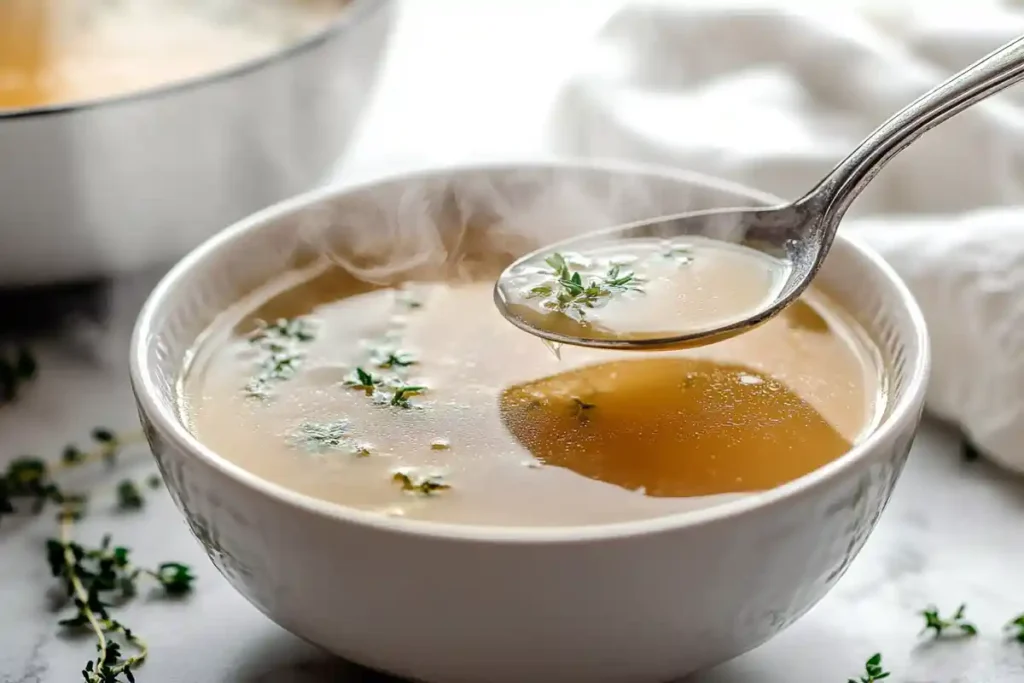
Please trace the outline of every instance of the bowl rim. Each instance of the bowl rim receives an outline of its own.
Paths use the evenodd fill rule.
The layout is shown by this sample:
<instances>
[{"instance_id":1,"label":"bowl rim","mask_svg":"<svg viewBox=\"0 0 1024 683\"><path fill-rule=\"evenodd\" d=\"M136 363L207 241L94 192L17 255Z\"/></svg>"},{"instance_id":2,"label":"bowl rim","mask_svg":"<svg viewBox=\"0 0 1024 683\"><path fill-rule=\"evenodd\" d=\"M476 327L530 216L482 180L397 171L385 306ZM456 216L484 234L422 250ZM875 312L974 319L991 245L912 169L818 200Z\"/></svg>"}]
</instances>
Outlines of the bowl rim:
<instances>
[{"instance_id":1,"label":"bowl rim","mask_svg":"<svg viewBox=\"0 0 1024 683\"><path fill-rule=\"evenodd\" d=\"M344 31L362 23L375 13L392 4L392 0L350 0L327 26L295 42L288 43L286 47L272 51L265 55L249 59L195 76L130 91L125 93L68 102L19 108L0 108L0 123L11 120L31 118L42 118L133 103L150 99L157 99L187 91L196 90L260 70L280 61L285 61L322 45Z\"/></svg>"},{"instance_id":2,"label":"bowl rim","mask_svg":"<svg viewBox=\"0 0 1024 683\"><path fill-rule=\"evenodd\" d=\"M171 440L176 448L257 494L332 522L363 526L378 531L458 542L517 544L558 544L607 540L643 536L714 524L809 495L859 465L897 426L914 419L912 414L923 401L930 367L929 337L923 314L905 283L881 257L859 240L841 232L835 237L880 273L896 296L894 304L903 308L912 326L907 345L916 344L920 351L913 365L908 364L907 388L887 416L866 438L837 459L805 475L780 486L709 507L645 519L592 525L562 526L519 526L460 524L391 517L310 497L262 478L220 456L191 434L174 411L164 404L154 383L147 342L159 327L156 323L173 304L172 296L189 278L192 270L213 253L225 247L245 233L322 202L387 184L427 180L456 174L548 171L629 173L670 180L733 193L769 204L783 201L772 195L701 173L652 164L584 159L552 159L533 161L501 161L448 164L382 174L318 188L266 208L239 221L212 236L177 263L152 290L139 315L131 338L130 379L140 411L162 437Z\"/></svg>"}]
</instances>

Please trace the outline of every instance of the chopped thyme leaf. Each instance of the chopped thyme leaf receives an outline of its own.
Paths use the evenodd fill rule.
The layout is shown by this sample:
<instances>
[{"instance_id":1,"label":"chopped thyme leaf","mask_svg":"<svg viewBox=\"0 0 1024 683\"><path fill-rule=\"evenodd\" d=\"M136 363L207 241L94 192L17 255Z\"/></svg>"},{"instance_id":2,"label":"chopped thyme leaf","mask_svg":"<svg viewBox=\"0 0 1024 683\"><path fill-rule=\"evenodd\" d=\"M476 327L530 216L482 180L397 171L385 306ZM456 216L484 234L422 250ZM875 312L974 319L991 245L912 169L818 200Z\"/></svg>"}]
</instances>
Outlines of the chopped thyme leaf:
<instances>
[{"instance_id":1,"label":"chopped thyme leaf","mask_svg":"<svg viewBox=\"0 0 1024 683\"><path fill-rule=\"evenodd\" d=\"M433 441L432 440L431 447L432 450L447 450L451 448L450 440L446 439L440 438Z\"/></svg>"},{"instance_id":2,"label":"chopped thyme leaf","mask_svg":"<svg viewBox=\"0 0 1024 683\"><path fill-rule=\"evenodd\" d=\"M850 679L848 683L875 683L889 677L892 674L883 670L882 661L882 657L880 653L876 653L865 662L865 674L858 679Z\"/></svg>"},{"instance_id":3,"label":"chopped thyme leaf","mask_svg":"<svg viewBox=\"0 0 1024 683\"><path fill-rule=\"evenodd\" d=\"M352 453L357 457L361 458L365 457L369 457L372 453L372 445L365 443L356 443L352 448Z\"/></svg>"},{"instance_id":4,"label":"chopped thyme leaf","mask_svg":"<svg viewBox=\"0 0 1024 683\"><path fill-rule=\"evenodd\" d=\"M256 365L256 375L247 383L245 390L249 397L263 399L269 398L272 384L293 378L306 354L298 347L315 339L315 326L309 321L303 318L280 319L271 324L260 322L257 327L248 337L249 343L263 353Z\"/></svg>"},{"instance_id":5,"label":"chopped thyme leaf","mask_svg":"<svg viewBox=\"0 0 1024 683\"><path fill-rule=\"evenodd\" d=\"M605 304L614 295L631 291L642 292L643 280L631 271L625 271L621 264L611 264L603 275L586 279L579 270L572 270L569 261L564 254L554 253L545 258L545 262L551 269L552 280L532 287L524 294L528 298L545 298L541 305L547 309L562 312L580 321L586 318L586 309L595 308Z\"/></svg>"},{"instance_id":6,"label":"chopped thyme leaf","mask_svg":"<svg viewBox=\"0 0 1024 683\"><path fill-rule=\"evenodd\" d=\"M377 386L383 384L383 379L367 371L361 367L357 367L349 377L344 382L345 386L355 389L365 391L369 396L376 390Z\"/></svg>"},{"instance_id":7,"label":"chopped thyme leaf","mask_svg":"<svg viewBox=\"0 0 1024 683\"><path fill-rule=\"evenodd\" d=\"M320 423L307 421L301 424L293 438L294 442L311 452L320 453L330 450L337 450L349 445L349 433L350 423L346 420L336 420L338 421Z\"/></svg>"},{"instance_id":8,"label":"chopped thyme leaf","mask_svg":"<svg viewBox=\"0 0 1024 683\"><path fill-rule=\"evenodd\" d=\"M941 618L936 607L930 607L920 612L926 622L921 634L934 630L934 638L942 638L947 631L953 631L952 637L972 637L978 635L978 630L976 626L964 618L966 605L961 604L950 619Z\"/></svg>"},{"instance_id":9,"label":"chopped thyme leaf","mask_svg":"<svg viewBox=\"0 0 1024 683\"><path fill-rule=\"evenodd\" d=\"M595 404L587 402L578 397L572 396L574 415L582 422L587 422L590 416L588 412L597 407Z\"/></svg>"},{"instance_id":10,"label":"chopped thyme leaf","mask_svg":"<svg viewBox=\"0 0 1024 683\"><path fill-rule=\"evenodd\" d=\"M394 392L389 402L393 406L404 408L411 408L412 404L410 403L409 398L419 395L427 390L426 386L406 385L394 386Z\"/></svg>"},{"instance_id":11,"label":"chopped thyme leaf","mask_svg":"<svg viewBox=\"0 0 1024 683\"><path fill-rule=\"evenodd\" d=\"M378 348L373 351L371 359L375 366L381 369L390 369L398 367L404 368L415 364L418 362L414 356L408 352L396 349L382 348Z\"/></svg>"},{"instance_id":12,"label":"chopped thyme leaf","mask_svg":"<svg viewBox=\"0 0 1024 683\"><path fill-rule=\"evenodd\" d=\"M450 489L450 485L445 482L443 476L439 474L433 474L418 476L409 470L401 470L394 472L392 479L394 482L400 484L403 491L424 495L431 495L437 492Z\"/></svg>"},{"instance_id":13,"label":"chopped thyme leaf","mask_svg":"<svg viewBox=\"0 0 1024 683\"><path fill-rule=\"evenodd\" d=\"M117 493L118 507L123 510L134 510L141 509L144 505L144 499L140 490L136 484L131 479L125 479L120 482L117 487Z\"/></svg>"},{"instance_id":14,"label":"chopped thyme leaf","mask_svg":"<svg viewBox=\"0 0 1024 683\"><path fill-rule=\"evenodd\" d=\"M1010 638L1020 643L1024 643L1024 614L1021 614L1009 622L1005 627L1006 631L1010 634Z\"/></svg>"}]
</instances>

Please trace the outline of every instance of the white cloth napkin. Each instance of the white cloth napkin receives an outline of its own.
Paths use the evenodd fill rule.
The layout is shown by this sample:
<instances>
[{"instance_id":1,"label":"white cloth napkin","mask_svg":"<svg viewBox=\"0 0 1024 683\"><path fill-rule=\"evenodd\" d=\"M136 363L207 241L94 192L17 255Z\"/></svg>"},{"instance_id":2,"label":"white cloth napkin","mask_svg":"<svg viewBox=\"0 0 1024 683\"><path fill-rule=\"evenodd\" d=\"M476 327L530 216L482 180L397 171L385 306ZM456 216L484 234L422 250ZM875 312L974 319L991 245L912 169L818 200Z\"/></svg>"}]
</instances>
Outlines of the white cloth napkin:
<instances>
[{"instance_id":1,"label":"white cloth napkin","mask_svg":"<svg viewBox=\"0 0 1024 683\"><path fill-rule=\"evenodd\" d=\"M603 28L563 92L552 122L551 140L565 153L655 161L705 171L792 199L806 191L880 122L938 82L1024 31L1024 12L992 2L962 2L950 9L942 3L876 3L857 9L836 3L791 3L792 10L734 0L645 0L622 7ZM933 414L956 423L985 455L1010 468L1024 472L1024 87L983 102L928 134L894 160L857 201L842 229L860 232L904 277L923 308L932 336L934 368L927 401Z\"/></svg>"}]
</instances>

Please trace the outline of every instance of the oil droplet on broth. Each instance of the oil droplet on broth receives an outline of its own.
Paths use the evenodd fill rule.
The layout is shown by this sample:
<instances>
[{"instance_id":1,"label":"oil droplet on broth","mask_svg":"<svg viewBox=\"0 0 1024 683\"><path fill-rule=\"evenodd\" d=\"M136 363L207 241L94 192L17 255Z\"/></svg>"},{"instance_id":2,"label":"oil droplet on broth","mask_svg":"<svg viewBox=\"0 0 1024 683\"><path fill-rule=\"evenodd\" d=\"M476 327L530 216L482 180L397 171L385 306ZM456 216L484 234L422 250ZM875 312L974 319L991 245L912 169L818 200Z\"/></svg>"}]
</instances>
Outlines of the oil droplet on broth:
<instances>
[{"instance_id":1,"label":"oil droplet on broth","mask_svg":"<svg viewBox=\"0 0 1024 683\"><path fill-rule=\"evenodd\" d=\"M631 239L598 244L581 254L552 252L517 265L499 284L508 312L528 326L569 339L612 340L636 340L668 338L719 328L746 318L773 301L790 273L786 262L750 248L705 238L691 237L685 240Z\"/></svg>"}]
</instances>

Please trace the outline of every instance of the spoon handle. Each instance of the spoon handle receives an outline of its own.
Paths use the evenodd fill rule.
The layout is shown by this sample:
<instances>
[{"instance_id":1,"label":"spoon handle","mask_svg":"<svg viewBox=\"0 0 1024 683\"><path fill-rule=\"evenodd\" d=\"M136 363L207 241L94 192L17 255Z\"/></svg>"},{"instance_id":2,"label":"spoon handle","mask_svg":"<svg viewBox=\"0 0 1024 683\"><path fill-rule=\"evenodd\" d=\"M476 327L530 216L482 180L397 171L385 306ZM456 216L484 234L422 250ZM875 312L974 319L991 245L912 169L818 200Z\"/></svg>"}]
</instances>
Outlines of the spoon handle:
<instances>
[{"instance_id":1,"label":"spoon handle","mask_svg":"<svg viewBox=\"0 0 1024 683\"><path fill-rule=\"evenodd\" d=\"M823 229L825 239L829 241L850 204L888 161L927 131L976 103L1024 79L1024 37L1019 37L993 52L926 93L897 113L875 130L815 188L796 204L813 207L824 217L818 229Z\"/></svg>"}]
</instances>

